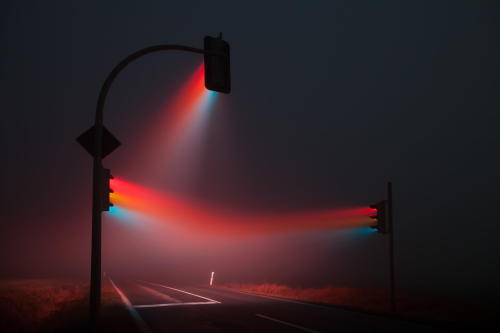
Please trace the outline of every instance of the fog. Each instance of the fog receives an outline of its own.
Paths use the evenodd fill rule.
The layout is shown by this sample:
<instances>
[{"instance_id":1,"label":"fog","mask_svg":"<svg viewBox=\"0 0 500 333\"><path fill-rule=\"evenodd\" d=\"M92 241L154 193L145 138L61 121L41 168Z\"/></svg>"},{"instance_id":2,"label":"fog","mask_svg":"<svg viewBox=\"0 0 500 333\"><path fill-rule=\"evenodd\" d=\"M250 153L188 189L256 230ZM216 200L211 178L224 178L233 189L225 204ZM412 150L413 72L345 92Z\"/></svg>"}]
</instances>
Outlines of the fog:
<instances>
[{"instance_id":1,"label":"fog","mask_svg":"<svg viewBox=\"0 0 500 333\"><path fill-rule=\"evenodd\" d=\"M203 58L196 54L170 53L150 55L127 68L114 83L105 107L105 125L123 144L103 162L118 180L140 187L142 193L153 193L156 200L117 192L119 204L103 218L103 269L109 274L138 278L145 277L176 283L205 283L214 270L217 282L269 282L300 286L385 286L388 276L387 237L370 229L366 213L344 215L384 198L386 181L394 182L395 250L397 289L491 298L500 294L497 235L500 231L497 208L500 188L498 76L499 72L498 3L457 1L397 3L389 1L310 3L288 1L257 4L191 2L133 3L10 1L2 3L1 107L2 111L2 173L1 274L4 278L73 276L88 279L90 266L91 158L74 139L91 126L100 85L116 63L131 52L150 45L170 42L202 47L202 36L222 33L231 46L232 93L213 95L194 88ZM192 104L193 90L200 94Z\"/></svg>"}]
</instances>

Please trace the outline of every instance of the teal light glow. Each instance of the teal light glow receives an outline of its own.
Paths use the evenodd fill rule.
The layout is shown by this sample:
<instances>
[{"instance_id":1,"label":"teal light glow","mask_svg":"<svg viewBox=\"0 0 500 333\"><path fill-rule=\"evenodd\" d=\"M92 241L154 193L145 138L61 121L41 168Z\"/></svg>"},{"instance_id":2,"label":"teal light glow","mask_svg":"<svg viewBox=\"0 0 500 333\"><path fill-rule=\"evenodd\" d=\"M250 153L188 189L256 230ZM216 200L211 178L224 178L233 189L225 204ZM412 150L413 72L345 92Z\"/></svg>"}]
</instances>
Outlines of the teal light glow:
<instances>
[{"instance_id":1,"label":"teal light glow","mask_svg":"<svg viewBox=\"0 0 500 333\"><path fill-rule=\"evenodd\" d=\"M318 232L313 233L321 239L336 239L346 241L355 241L359 240L368 239L372 237L373 235L377 234L377 230L370 227L363 227L359 228L347 229L334 230L336 229L326 231Z\"/></svg>"},{"instance_id":2,"label":"teal light glow","mask_svg":"<svg viewBox=\"0 0 500 333\"><path fill-rule=\"evenodd\" d=\"M353 229L352 232L356 235L362 236L374 234L378 231L377 230L373 228L369 227L365 227L361 228Z\"/></svg>"},{"instance_id":3,"label":"teal light glow","mask_svg":"<svg viewBox=\"0 0 500 333\"><path fill-rule=\"evenodd\" d=\"M170 184L174 184L179 187L188 188L194 186L193 182L199 171L201 154L207 135L211 117L215 108L214 108L218 93L213 91L205 90L200 96L192 107L192 109L182 131L178 133L169 161L168 172L170 179Z\"/></svg>"},{"instance_id":4,"label":"teal light glow","mask_svg":"<svg viewBox=\"0 0 500 333\"><path fill-rule=\"evenodd\" d=\"M212 113L213 107L218 93L210 90L206 90L202 95L199 100L196 104L193 109L192 122L190 125L191 128L187 130L194 132L199 132L202 128L208 122L209 118Z\"/></svg>"},{"instance_id":5,"label":"teal light glow","mask_svg":"<svg viewBox=\"0 0 500 333\"><path fill-rule=\"evenodd\" d=\"M362 239L370 236L376 234L376 230L368 226L367 227L363 227L351 229L340 230L339 229L338 234L346 239Z\"/></svg>"},{"instance_id":6,"label":"teal light glow","mask_svg":"<svg viewBox=\"0 0 500 333\"><path fill-rule=\"evenodd\" d=\"M115 205L115 206L110 207L109 213L106 215L113 220L125 225L133 227L137 227L142 226L146 223L155 221L155 219L149 215L143 214L130 210Z\"/></svg>"}]
</instances>

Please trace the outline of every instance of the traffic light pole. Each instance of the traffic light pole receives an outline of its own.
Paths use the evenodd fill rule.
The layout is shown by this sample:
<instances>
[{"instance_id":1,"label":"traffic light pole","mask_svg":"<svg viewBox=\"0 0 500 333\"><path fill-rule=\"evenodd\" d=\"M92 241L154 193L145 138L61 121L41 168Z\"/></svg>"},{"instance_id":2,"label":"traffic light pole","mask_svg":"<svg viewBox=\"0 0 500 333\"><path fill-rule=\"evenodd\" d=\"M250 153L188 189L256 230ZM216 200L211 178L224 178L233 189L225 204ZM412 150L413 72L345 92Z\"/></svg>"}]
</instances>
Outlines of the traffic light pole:
<instances>
[{"instance_id":1,"label":"traffic light pole","mask_svg":"<svg viewBox=\"0 0 500 333\"><path fill-rule=\"evenodd\" d=\"M392 183L388 181L387 188L387 205L388 214L387 219L388 217L389 231L388 235L389 237L389 255L390 277L390 296L391 312L396 313L395 286L394 263L394 257L393 234L394 229L393 226L393 216L392 193Z\"/></svg>"},{"instance_id":2,"label":"traffic light pole","mask_svg":"<svg viewBox=\"0 0 500 333\"><path fill-rule=\"evenodd\" d=\"M220 55L222 54L206 51L202 49L179 45L157 45L142 49L131 54L118 63L108 75L100 91L97 103L95 118L94 152L93 171L92 213L91 265L90 298L90 318L92 327L95 331L98 325L101 300L101 221L103 186L102 146L103 132L103 112L105 101L112 83L116 77L127 65L141 57L148 54L161 51L176 50L194 53L212 55Z\"/></svg>"}]
</instances>

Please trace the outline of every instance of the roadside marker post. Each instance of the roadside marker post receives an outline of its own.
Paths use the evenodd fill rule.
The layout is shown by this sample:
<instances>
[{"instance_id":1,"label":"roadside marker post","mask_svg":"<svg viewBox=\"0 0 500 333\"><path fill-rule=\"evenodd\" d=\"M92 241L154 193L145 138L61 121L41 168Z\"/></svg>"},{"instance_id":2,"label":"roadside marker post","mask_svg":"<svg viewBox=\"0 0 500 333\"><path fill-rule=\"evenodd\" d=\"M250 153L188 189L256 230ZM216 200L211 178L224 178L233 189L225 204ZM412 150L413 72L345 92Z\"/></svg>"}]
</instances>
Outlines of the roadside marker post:
<instances>
[{"instance_id":1,"label":"roadside marker post","mask_svg":"<svg viewBox=\"0 0 500 333\"><path fill-rule=\"evenodd\" d=\"M214 278L214 272L211 272L211 274L209 286L213 286Z\"/></svg>"}]
</instances>

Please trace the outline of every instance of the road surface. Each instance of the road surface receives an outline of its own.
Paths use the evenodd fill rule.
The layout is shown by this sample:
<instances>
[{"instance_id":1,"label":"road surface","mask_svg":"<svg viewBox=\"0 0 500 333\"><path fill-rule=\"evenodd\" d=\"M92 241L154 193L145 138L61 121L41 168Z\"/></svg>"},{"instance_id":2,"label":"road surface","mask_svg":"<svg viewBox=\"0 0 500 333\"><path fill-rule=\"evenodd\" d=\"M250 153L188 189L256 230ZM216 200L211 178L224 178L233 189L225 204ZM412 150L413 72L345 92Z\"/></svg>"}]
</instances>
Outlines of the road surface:
<instances>
[{"instance_id":1,"label":"road surface","mask_svg":"<svg viewBox=\"0 0 500 333\"><path fill-rule=\"evenodd\" d=\"M448 331L401 320L337 308L244 293L219 288L199 287L180 287L152 281L132 280L118 280L111 280L142 332L242 332L288 332L293 333L310 332L448 332Z\"/></svg>"}]
</instances>

